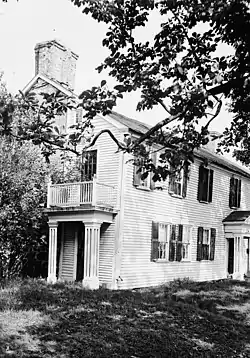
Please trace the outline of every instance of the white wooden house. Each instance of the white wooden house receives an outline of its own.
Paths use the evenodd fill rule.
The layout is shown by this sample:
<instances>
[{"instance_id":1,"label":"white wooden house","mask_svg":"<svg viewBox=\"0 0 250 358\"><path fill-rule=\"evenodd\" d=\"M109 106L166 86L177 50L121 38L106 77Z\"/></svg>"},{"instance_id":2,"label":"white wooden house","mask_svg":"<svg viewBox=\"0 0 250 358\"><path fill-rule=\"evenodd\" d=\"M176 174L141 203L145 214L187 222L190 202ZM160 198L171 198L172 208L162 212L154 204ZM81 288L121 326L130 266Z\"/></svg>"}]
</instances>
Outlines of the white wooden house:
<instances>
[{"instance_id":1,"label":"white wooden house","mask_svg":"<svg viewBox=\"0 0 250 358\"><path fill-rule=\"evenodd\" d=\"M250 172L222 156L218 156L210 149L201 149L195 153L195 159L189 170L188 176L184 174L176 180L172 178L160 184L163 189L159 190L149 177L143 181L130 160L132 155L117 150L117 146L107 133L103 133L85 157L83 181L63 184L50 184L48 188L48 196L49 254L48 282L53 282L57 280L82 281L84 287L95 288L103 286L113 289L122 289L158 285L177 278L188 278L199 281L220 279L228 277L243 279L250 271ZM144 124L114 112L104 117L98 115L93 121L96 133L105 128L110 129L118 140L123 141L124 135L129 133L135 137L144 133L149 128Z\"/></svg>"},{"instance_id":2,"label":"white wooden house","mask_svg":"<svg viewBox=\"0 0 250 358\"><path fill-rule=\"evenodd\" d=\"M50 186L48 196L48 209L50 232L50 259L48 279L53 282L57 280L82 280L84 286L96 288L102 285L111 288L127 288L157 285L176 278L188 278L199 281L221 279L229 276L241 279L249 273L250 215L249 207L250 199L250 172L222 157L217 155L210 150L202 149L196 152L194 162L190 168L188 177L179 178L173 185L173 180L167 180L163 183L163 190L158 190L149 177L145 181L141 181L131 162L131 156L117 151L117 146L107 134L102 134L92 149L85 164L86 174L92 172L92 179L86 182ZM134 137L144 133L147 127L143 124L115 113L105 117L97 116L93 122L97 133L100 129L109 128L121 142L125 133L131 133Z\"/></svg>"}]
</instances>

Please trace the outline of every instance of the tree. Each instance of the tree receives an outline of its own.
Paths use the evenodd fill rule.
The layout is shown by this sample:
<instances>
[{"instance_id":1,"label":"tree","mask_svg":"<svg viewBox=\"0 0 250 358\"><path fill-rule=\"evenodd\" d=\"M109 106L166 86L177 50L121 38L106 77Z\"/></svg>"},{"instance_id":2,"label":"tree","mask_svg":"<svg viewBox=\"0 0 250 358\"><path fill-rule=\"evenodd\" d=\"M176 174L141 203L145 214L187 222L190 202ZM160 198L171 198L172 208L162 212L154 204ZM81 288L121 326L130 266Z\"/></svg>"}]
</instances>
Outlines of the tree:
<instances>
[{"instance_id":1,"label":"tree","mask_svg":"<svg viewBox=\"0 0 250 358\"><path fill-rule=\"evenodd\" d=\"M7 139L2 139L0 145L0 257L1 265L0 278L8 278L25 270L25 266L27 262L27 255L32 252L36 251L38 247L47 246L46 236L47 232L47 219L43 209L46 198L47 187L45 179L49 172L48 168L40 152L39 148L28 142L23 143Z\"/></svg>"},{"instance_id":2,"label":"tree","mask_svg":"<svg viewBox=\"0 0 250 358\"><path fill-rule=\"evenodd\" d=\"M116 104L118 99L125 93L140 90L141 97L136 110L146 110L160 105L166 110L166 117L135 141L129 141L126 148L124 144L117 143L121 149L131 151L143 151L141 144L146 141L160 143L166 150L161 156L162 162L160 173L150 162L147 169L155 171L155 180L164 172L166 162L179 163L184 159L192 160L194 149L208 142L208 133L211 122L216 120L225 99L229 103L229 110L233 115L231 126L225 129L220 143L221 149L228 151L231 147L235 147L234 156L245 164L250 164L249 113L249 92L250 88L249 71L250 61L249 44L250 19L249 2L244 0L143 0L102 0L70 0L86 14L91 15L96 21L108 24L108 30L102 44L109 49L109 55L97 69L100 72L105 71L118 82L113 89L109 89L104 79L100 86L82 92L81 98L86 120L90 120L98 113L107 114ZM147 41L143 42L137 41L136 30L143 27L146 31L149 18L151 12L157 12L162 18L161 28L152 42ZM215 51L222 42L232 47L232 55L216 56Z\"/></svg>"},{"instance_id":3,"label":"tree","mask_svg":"<svg viewBox=\"0 0 250 358\"><path fill-rule=\"evenodd\" d=\"M68 137L60 134L54 126L54 118L58 113L76 105L59 95L44 95L43 103L37 103L30 93L29 97L22 95L6 109L5 132L13 136L11 125L12 112L18 108L20 117L30 119L18 126L18 138L31 140L44 148L44 155L48 158L56 149L67 150L77 153L75 147L79 139L85 136L86 130L92 126L91 121L97 113L108 114L125 93L140 90L141 97L136 110L146 110L160 105L166 112L166 117L137 140L129 139L123 143L119 143L109 130L105 129L90 141L86 140L86 148L92 145L103 132L108 132L120 149L144 156L147 170L154 172L154 181L166 176L169 161L175 167L186 160L193 160L193 150L209 141L208 133L211 123L216 120L221 110L223 101L227 100L229 111L234 115L230 127L225 129L220 139L220 149L227 151L234 147L234 156L246 165L250 163L249 114L249 34L250 24L249 2L245 0L140 0L70 0L86 14L91 15L96 21L106 23L109 27L102 44L109 49L109 55L97 69L100 72L105 71L117 81L117 85L111 90L104 79L99 86L83 91L80 97L82 106L85 111L85 120L81 128L76 126L76 133ZM152 41L137 41L136 32L138 28L147 28L149 17L152 12L159 14L162 19L161 28ZM161 165L156 168L150 160L145 144L150 145L155 142L161 144L165 149L161 156ZM217 56L215 52L221 43L232 47L232 55Z\"/></svg>"}]
</instances>

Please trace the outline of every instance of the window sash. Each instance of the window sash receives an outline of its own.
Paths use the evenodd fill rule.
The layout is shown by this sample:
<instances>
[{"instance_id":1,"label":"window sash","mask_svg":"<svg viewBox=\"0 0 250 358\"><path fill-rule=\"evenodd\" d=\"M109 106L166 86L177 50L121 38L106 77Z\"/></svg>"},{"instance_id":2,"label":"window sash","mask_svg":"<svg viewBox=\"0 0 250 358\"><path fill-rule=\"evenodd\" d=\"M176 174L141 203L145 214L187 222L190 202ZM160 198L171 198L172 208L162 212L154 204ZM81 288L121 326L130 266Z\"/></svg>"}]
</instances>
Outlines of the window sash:
<instances>
[{"instance_id":1,"label":"window sash","mask_svg":"<svg viewBox=\"0 0 250 358\"><path fill-rule=\"evenodd\" d=\"M208 229L204 228L203 231L202 249L202 260L209 260L210 256L211 248L211 229Z\"/></svg>"}]
</instances>

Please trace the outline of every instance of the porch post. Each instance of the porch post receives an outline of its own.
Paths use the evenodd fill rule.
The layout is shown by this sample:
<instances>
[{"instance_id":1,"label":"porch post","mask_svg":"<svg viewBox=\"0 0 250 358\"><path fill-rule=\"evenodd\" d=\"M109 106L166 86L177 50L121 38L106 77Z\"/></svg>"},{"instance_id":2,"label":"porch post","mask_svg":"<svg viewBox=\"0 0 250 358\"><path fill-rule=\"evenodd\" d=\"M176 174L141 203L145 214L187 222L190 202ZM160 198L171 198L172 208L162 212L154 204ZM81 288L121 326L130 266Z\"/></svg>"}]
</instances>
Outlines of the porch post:
<instances>
[{"instance_id":1,"label":"porch post","mask_svg":"<svg viewBox=\"0 0 250 358\"><path fill-rule=\"evenodd\" d=\"M47 281L50 283L55 283L57 279L56 277L56 273L57 253L57 231L58 223L56 222L50 222L48 223L49 227L49 248L48 267L48 276Z\"/></svg>"},{"instance_id":2,"label":"porch post","mask_svg":"<svg viewBox=\"0 0 250 358\"><path fill-rule=\"evenodd\" d=\"M91 289L99 289L99 256L100 234L100 229L101 223L97 222L84 222L85 227L84 256L84 267L83 282L83 287Z\"/></svg>"}]
</instances>

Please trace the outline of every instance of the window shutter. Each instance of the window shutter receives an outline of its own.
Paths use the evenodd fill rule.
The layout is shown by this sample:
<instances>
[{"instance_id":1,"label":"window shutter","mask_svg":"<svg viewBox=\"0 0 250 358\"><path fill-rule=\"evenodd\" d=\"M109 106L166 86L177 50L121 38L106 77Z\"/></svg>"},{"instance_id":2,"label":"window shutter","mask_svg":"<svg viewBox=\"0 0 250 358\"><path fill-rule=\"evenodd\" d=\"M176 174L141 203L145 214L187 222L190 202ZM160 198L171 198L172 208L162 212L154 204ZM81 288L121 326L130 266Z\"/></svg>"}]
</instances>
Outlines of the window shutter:
<instances>
[{"instance_id":1,"label":"window shutter","mask_svg":"<svg viewBox=\"0 0 250 358\"><path fill-rule=\"evenodd\" d=\"M183 231L183 225L178 225L178 238L176 250L177 250L176 253L176 259L177 261L181 261L182 257L182 247Z\"/></svg>"},{"instance_id":2,"label":"window shutter","mask_svg":"<svg viewBox=\"0 0 250 358\"><path fill-rule=\"evenodd\" d=\"M203 181L204 171L204 167L201 165L199 168L198 186L198 194L197 199L200 201L202 201L203 187Z\"/></svg>"},{"instance_id":3,"label":"window shutter","mask_svg":"<svg viewBox=\"0 0 250 358\"><path fill-rule=\"evenodd\" d=\"M135 165L134 164L134 169L133 182L134 186L138 186L140 185L140 181L141 173L137 170L139 170L139 166Z\"/></svg>"},{"instance_id":4,"label":"window shutter","mask_svg":"<svg viewBox=\"0 0 250 358\"><path fill-rule=\"evenodd\" d=\"M210 260L214 260L215 252L215 245L216 233L216 229L214 228L212 228L211 231L210 247Z\"/></svg>"},{"instance_id":5,"label":"window shutter","mask_svg":"<svg viewBox=\"0 0 250 358\"><path fill-rule=\"evenodd\" d=\"M213 186L213 177L214 171L210 169L209 182L209 189L208 202L212 202Z\"/></svg>"},{"instance_id":6,"label":"window shutter","mask_svg":"<svg viewBox=\"0 0 250 358\"><path fill-rule=\"evenodd\" d=\"M150 175L150 188L152 191L155 187L155 183L152 178L154 174L154 173L151 172ZM157 158L157 153L152 153L151 160L152 160L152 164L155 166L156 166Z\"/></svg>"},{"instance_id":7,"label":"window shutter","mask_svg":"<svg viewBox=\"0 0 250 358\"><path fill-rule=\"evenodd\" d=\"M188 163L186 163L184 164L183 175L183 182L182 197L185 198L187 194L187 190L188 174Z\"/></svg>"},{"instance_id":8,"label":"window shutter","mask_svg":"<svg viewBox=\"0 0 250 358\"><path fill-rule=\"evenodd\" d=\"M175 259L176 241L175 243L176 237L176 225L171 225L170 239L169 248L169 261L174 261Z\"/></svg>"},{"instance_id":9,"label":"window shutter","mask_svg":"<svg viewBox=\"0 0 250 358\"><path fill-rule=\"evenodd\" d=\"M231 177L230 182L229 200L229 206L230 208L234 207L235 197L235 190L234 177Z\"/></svg>"},{"instance_id":10,"label":"window shutter","mask_svg":"<svg viewBox=\"0 0 250 358\"><path fill-rule=\"evenodd\" d=\"M238 186L237 199L237 207L239 208L240 207L241 197L241 181L239 178L238 182Z\"/></svg>"},{"instance_id":11,"label":"window shutter","mask_svg":"<svg viewBox=\"0 0 250 358\"><path fill-rule=\"evenodd\" d=\"M151 246L151 261L154 261L158 259L158 243L159 227L159 223L157 222L152 222L152 229Z\"/></svg>"},{"instance_id":12,"label":"window shutter","mask_svg":"<svg viewBox=\"0 0 250 358\"><path fill-rule=\"evenodd\" d=\"M203 235L203 227L198 227L197 244L197 260L200 261L202 260L202 251Z\"/></svg>"}]
</instances>

